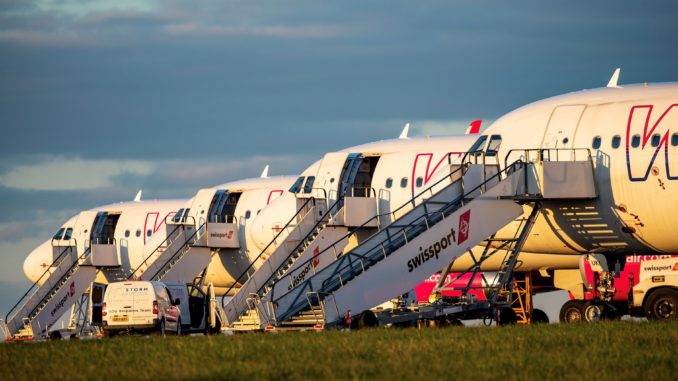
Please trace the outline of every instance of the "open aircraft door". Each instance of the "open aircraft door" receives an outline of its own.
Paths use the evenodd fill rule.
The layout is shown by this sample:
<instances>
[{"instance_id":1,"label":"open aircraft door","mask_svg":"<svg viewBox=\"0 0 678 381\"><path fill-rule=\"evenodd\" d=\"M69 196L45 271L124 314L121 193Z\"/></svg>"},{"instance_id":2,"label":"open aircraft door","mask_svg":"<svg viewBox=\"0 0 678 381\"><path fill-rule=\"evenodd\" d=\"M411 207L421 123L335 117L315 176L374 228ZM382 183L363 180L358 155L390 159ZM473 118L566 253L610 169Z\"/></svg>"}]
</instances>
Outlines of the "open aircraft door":
<instances>
[{"instance_id":1,"label":"open aircraft door","mask_svg":"<svg viewBox=\"0 0 678 381\"><path fill-rule=\"evenodd\" d=\"M209 298L208 305L208 323L209 327L208 330L214 332L221 323L218 324L217 319L217 304L216 306L217 300L215 294L213 283L209 283L207 289L207 297Z\"/></svg>"},{"instance_id":2,"label":"open aircraft door","mask_svg":"<svg viewBox=\"0 0 678 381\"><path fill-rule=\"evenodd\" d=\"M332 152L326 154L323 158L318 169L315 181L315 185L310 186L306 186L309 182L307 178L303 193L307 193L321 197L326 195L320 195L313 192L312 189L317 188L322 188L326 191L327 203L328 205L332 205L337 200L340 187L340 178L347 159L349 154L345 152Z\"/></svg>"},{"instance_id":3,"label":"open aircraft door","mask_svg":"<svg viewBox=\"0 0 678 381\"><path fill-rule=\"evenodd\" d=\"M89 312L89 320L91 325L98 326L102 325L102 317L103 299L105 291L107 285L105 284L93 282L90 287L89 304L90 307Z\"/></svg>"}]
</instances>

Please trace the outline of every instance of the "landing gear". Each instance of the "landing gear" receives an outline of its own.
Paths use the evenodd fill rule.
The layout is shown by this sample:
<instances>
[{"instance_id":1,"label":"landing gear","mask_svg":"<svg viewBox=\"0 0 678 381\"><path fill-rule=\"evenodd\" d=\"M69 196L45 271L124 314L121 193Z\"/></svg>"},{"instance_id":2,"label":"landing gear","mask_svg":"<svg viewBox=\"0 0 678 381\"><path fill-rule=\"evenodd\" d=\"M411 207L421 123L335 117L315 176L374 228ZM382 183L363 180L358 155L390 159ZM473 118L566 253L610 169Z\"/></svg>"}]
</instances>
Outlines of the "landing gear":
<instances>
[{"instance_id":1,"label":"landing gear","mask_svg":"<svg viewBox=\"0 0 678 381\"><path fill-rule=\"evenodd\" d=\"M649 297L645 305L645 315L650 320L657 320L661 321L678 320L678 291L667 288L660 288L652 293Z\"/></svg>"}]
</instances>

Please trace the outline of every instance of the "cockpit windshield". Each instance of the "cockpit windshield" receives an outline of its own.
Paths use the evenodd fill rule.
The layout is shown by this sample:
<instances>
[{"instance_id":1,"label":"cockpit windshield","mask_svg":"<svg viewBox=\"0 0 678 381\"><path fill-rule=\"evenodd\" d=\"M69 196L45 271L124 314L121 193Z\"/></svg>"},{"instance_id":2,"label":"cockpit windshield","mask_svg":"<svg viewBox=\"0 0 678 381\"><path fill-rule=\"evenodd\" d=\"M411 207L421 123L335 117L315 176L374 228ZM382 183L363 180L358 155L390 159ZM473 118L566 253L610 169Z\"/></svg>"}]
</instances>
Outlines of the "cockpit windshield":
<instances>
[{"instance_id":1,"label":"cockpit windshield","mask_svg":"<svg viewBox=\"0 0 678 381\"><path fill-rule=\"evenodd\" d=\"M66 228L62 227L56 232L52 238L55 240L61 240L63 236L65 229Z\"/></svg>"},{"instance_id":2,"label":"cockpit windshield","mask_svg":"<svg viewBox=\"0 0 678 381\"><path fill-rule=\"evenodd\" d=\"M477 154L482 152L484 147L485 141L487 140L487 136L485 135L481 135L478 139L472 146L468 151L469 153L473 154Z\"/></svg>"}]
</instances>

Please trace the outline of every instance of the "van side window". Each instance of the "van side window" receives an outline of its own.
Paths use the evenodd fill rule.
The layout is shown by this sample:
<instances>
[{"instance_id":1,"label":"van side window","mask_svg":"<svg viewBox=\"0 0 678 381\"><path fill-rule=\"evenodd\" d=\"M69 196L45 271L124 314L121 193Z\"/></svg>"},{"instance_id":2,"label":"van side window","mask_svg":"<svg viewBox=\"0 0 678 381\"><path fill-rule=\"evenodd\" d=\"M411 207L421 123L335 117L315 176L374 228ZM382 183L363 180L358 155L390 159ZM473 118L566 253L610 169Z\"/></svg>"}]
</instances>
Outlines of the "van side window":
<instances>
[{"instance_id":1,"label":"van side window","mask_svg":"<svg viewBox=\"0 0 678 381\"><path fill-rule=\"evenodd\" d=\"M631 145L634 149L635 148L639 147L640 143L640 135L636 134L637 135L633 135L631 143Z\"/></svg>"},{"instance_id":2,"label":"van side window","mask_svg":"<svg viewBox=\"0 0 678 381\"><path fill-rule=\"evenodd\" d=\"M290 187L289 192L294 193L298 193L301 189L303 183L306 177L302 176L298 178L297 179L294 184Z\"/></svg>"},{"instance_id":3,"label":"van side window","mask_svg":"<svg viewBox=\"0 0 678 381\"><path fill-rule=\"evenodd\" d=\"M621 138L619 135L615 135L612 139L612 148L617 149L615 148L619 148L621 142Z\"/></svg>"},{"instance_id":4,"label":"van side window","mask_svg":"<svg viewBox=\"0 0 678 381\"><path fill-rule=\"evenodd\" d=\"M593 139L592 144L592 148L595 149L599 149L601 145L601 142L602 140L600 136L595 136Z\"/></svg>"}]
</instances>

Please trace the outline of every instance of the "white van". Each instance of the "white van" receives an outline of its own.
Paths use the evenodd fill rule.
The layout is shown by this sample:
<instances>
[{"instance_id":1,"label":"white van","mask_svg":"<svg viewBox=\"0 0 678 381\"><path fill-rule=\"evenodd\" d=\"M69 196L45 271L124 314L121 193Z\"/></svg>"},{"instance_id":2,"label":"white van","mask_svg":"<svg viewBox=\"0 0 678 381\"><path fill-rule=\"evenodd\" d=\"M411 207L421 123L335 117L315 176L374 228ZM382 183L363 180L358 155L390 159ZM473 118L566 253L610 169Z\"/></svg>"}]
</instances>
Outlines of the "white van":
<instances>
[{"instance_id":1,"label":"white van","mask_svg":"<svg viewBox=\"0 0 678 381\"><path fill-rule=\"evenodd\" d=\"M165 284L173 298L179 299L179 307L181 314L182 332L187 333L206 332L208 329L209 301L205 293L198 287L190 283L174 282L166 282Z\"/></svg>"},{"instance_id":2,"label":"white van","mask_svg":"<svg viewBox=\"0 0 678 381\"><path fill-rule=\"evenodd\" d=\"M111 283L106 287L101 310L103 328L106 334L112 336L121 331L139 331L146 332L159 330L163 335L167 329L180 334L182 329L181 312L178 306L181 301L177 298L173 298L171 293L163 283L151 281L125 281Z\"/></svg>"}]
</instances>

